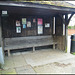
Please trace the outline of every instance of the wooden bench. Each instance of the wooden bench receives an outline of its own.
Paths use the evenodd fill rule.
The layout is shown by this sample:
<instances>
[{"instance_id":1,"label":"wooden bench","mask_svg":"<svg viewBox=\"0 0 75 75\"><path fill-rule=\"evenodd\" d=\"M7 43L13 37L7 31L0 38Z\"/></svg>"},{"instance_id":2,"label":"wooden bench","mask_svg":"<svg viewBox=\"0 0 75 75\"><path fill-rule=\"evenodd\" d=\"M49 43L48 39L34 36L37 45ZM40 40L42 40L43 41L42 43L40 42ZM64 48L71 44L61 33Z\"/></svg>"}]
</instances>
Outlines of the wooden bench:
<instances>
[{"instance_id":1,"label":"wooden bench","mask_svg":"<svg viewBox=\"0 0 75 75\"><path fill-rule=\"evenodd\" d=\"M10 50L17 49L25 48L32 47L33 47L33 51L35 51L35 47L41 46L52 45L53 45L53 49L55 49L55 44L58 44L55 42L53 42L53 40L52 36L32 36L28 37L21 37L9 38L5 38L4 41L4 50L8 50L8 56L10 56Z\"/></svg>"}]
</instances>

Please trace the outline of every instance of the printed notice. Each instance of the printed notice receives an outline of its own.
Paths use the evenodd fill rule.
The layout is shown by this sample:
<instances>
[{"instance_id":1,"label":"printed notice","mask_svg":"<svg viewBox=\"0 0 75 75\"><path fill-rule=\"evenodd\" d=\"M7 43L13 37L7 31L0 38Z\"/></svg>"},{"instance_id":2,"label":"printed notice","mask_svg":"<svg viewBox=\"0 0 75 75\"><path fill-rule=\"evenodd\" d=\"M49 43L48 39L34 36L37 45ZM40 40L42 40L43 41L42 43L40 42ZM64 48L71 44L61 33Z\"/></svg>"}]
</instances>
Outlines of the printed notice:
<instances>
[{"instance_id":1,"label":"printed notice","mask_svg":"<svg viewBox=\"0 0 75 75\"><path fill-rule=\"evenodd\" d=\"M26 24L26 18L22 18L22 24Z\"/></svg>"},{"instance_id":2,"label":"printed notice","mask_svg":"<svg viewBox=\"0 0 75 75\"><path fill-rule=\"evenodd\" d=\"M50 23L45 23L45 27L50 27Z\"/></svg>"},{"instance_id":3,"label":"printed notice","mask_svg":"<svg viewBox=\"0 0 75 75\"><path fill-rule=\"evenodd\" d=\"M16 27L16 33L21 33L21 27Z\"/></svg>"},{"instance_id":4,"label":"printed notice","mask_svg":"<svg viewBox=\"0 0 75 75\"><path fill-rule=\"evenodd\" d=\"M16 20L16 26L21 26L20 23L20 21Z\"/></svg>"},{"instance_id":5,"label":"printed notice","mask_svg":"<svg viewBox=\"0 0 75 75\"><path fill-rule=\"evenodd\" d=\"M29 20L27 23L27 27L31 27L31 22Z\"/></svg>"},{"instance_id":6,"label":"printed notice","mask_svg":"<svg viewBox=\"0 0 75 75\"><path fill-rule=\"evenodd\" d=\"M43 26L39 25L38 28L38 34L43 34Z\"/></svg>"}]
</instances>

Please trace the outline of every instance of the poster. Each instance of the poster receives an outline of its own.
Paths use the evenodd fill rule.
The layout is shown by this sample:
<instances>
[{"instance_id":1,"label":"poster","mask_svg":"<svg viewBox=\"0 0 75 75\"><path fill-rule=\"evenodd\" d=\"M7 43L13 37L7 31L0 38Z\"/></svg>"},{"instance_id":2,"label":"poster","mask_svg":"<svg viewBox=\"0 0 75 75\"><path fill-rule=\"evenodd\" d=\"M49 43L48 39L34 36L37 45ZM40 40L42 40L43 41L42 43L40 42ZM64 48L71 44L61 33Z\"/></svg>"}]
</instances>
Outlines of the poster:
<instances>
[{"instance_id":1,"label":"poster","mask_svg":"<svg viewBox=\"0 0 75 75\"><path fill-rule=\"evenodd\" d=\"M29 20L27 23L27 27L31 27L31 22Z\"/></svg>"},{"instance_id":2,"label":"poster","mask_svg":"<svg viewBox=\"0 0 75 75\"><path fill-rule=\"evenodd\" d=\"M16 26L20 26L20 21L16 20Z\"/></svg>"},{"instance_id":3,"label":"poster","mask_svg":"<svg viewBox=\"0 0 75 75\"><path fill-rule=\"evenodd\" d=\"M23 24L23 28L26 28L26 24Z\"/></svg>"},{"instance_id":4,"label":"poster","mask_svg":"<svg viewBox=\"0 0 75 75\"><path fill-rule=\"evenodd\" d=\"M45 23L45 27L50 27L50 23Z\"/></svg>"},{"instance_id":5,"label":"poster","mask_svg":"<svg viewBox=\"0 0 75 75\"><path fill-rule=\"evenodd\" d=\"M16 33L21 33L21 27L16 27Z\"/></svg>"},{"instance_id":6,"label":"poster","mask_svg":"<svg viewBox=\"0 0 75 75\"><path fill-rule=\"evenodd\" d=\"M35 17L33 20L33 23L37 22L36 21Z\"/></svg>"},{"instance_id":7,"label":"poster","mask_svg":"<svg viewBox=\"0 0 75 75\"><path fill-rule=\"evenodd\" d=\"M7 11L2 11L2 14L7 14Z\"/></svg>"},{"instance_id":8,"label":"poster","mask_svg":"<svg viewBox=\"0 0 75 75\"><path fill-rule=\"evenodd\" d=\"M26 24L26 18L22 18L22 24Z\"/></svg>"},{"instance_id":9,"label":"poster","mask_svg":"<svg viewBox=\"0 0 75 75\"><path fill-rule=\"evenodd\" d=\"M38 25L38 34L43 34L43 26L42 25Z\"/></svg>"},{"instance_id":10,"label":"poster","mask_svg":"<svg viewBox=\"0 0 75 75\"><path fill-rule=\"evenodd\" d=\"M38 25L42 25L43 24L43 20L40 18L38 18Z\"/></svg>"}]
</instances>

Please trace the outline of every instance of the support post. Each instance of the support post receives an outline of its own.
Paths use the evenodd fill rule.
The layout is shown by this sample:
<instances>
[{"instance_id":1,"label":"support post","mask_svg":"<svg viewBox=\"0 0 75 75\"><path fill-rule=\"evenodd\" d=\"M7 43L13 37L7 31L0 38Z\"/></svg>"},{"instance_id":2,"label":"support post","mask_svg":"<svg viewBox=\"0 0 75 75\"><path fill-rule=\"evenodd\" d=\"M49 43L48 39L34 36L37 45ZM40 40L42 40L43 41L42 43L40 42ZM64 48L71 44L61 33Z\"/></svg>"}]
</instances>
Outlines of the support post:
<instances>
[{"instance_id":1,"label":"support post","mask_svg":"<svg viewBox=\"0 0 75 75\"><path fill-rule=\"evenodd\" d=\"M65 49L67 53L67 44L68 32L68 24L67 26L68 22L67 24L68 18L68 14L66 14L65 17L66 24L64 25L66 25L65 29L66 27L65 31L66 29L65 35L66 33L65 38Z\"/></svg>"},{"instance_id":2,"label":"support post","mask_svg":"<svg viewBox=\"0 0 75 75\"><path fill-rule=\"evenodd\" d=\"M33 53L35 51L35 47L33 45Z\"/></svg>"},{"instance_id":3,"label":"support post","mask_svg":"<svg viewBox=\"0 0 75 75\"><path fill-rule=\"evenodd\" d=\"M53 49L55 50L55 42L53 45Z\"/></svg>"},{"instance_id":4,"label":"support post","mask_svg":"<svg viewBox=\"0 0 75 75\"><path fill-rule=\"evenodd\" d=\"M10 50L8 50L8 56L10 56Z\"/></svg>"},{"instance_id":5,"label":"support post","mask_svg":"<svg viewBox=\"0 0 75 75\"><path fill-rule=\"evenodd\" d=\"M3 44L2 35L2 31L1 18L1 14L0 16L0 63L3 64L4 64L4 53Z\"/></svg>"}]
</instances>

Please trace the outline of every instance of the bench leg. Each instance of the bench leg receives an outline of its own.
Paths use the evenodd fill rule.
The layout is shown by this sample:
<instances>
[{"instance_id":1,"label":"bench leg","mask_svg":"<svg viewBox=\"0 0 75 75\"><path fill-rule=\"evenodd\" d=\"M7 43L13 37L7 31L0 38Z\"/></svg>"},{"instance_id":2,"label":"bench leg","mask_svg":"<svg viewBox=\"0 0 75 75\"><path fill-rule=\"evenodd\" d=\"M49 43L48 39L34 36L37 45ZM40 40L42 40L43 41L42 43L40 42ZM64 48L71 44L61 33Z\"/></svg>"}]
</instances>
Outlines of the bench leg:
<instances>
[{"instance_id":1,"label":"bench leg","mask_svg":"<svg viewBox=\"0 0 75 75\"><path fill-rule=\"evenodd\" d=\"M53 49L55 49L55 44L53 44Z\"/></svg>"},{"instance_id":2,"label":"bench leg","mask_svg":"<svg viewBox=\"0 0 75 75\"><path fill-rule=\"evenodd\" d=\"M33 51L35 51L35 47L33 47Z\"/></svg>"},{"instance_id":3,"label":"bench leg","mask_svg":"<svg viewBox=\"0 0 75 75\"><path fill-rule=\"evenodd\" d=\"M8 56L10 56L10 50L8 50Z\"/></svg>"}]
</instances>

